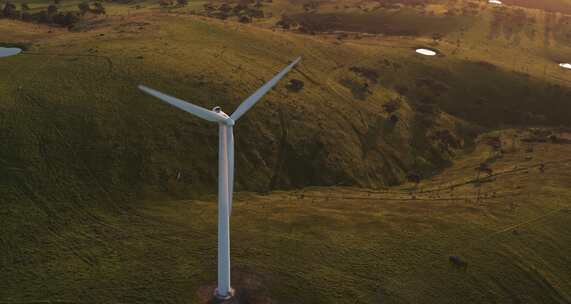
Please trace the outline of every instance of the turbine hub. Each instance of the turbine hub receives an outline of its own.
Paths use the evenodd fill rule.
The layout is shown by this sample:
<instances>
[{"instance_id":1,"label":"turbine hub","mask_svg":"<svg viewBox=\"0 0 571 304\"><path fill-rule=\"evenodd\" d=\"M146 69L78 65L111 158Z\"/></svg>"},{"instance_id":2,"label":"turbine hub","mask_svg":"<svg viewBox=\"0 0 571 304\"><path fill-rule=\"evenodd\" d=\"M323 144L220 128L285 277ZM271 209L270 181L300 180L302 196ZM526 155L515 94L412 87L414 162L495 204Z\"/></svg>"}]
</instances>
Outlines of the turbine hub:
<instances>
[{"instance_id":1,"label":"turbine hub","mask_svg":"<svg viewBox=\"0 0 571 304\"><path fill-rule=\"evenodd\" d=\"M211 110L220 116L226 119L225 123L224 121L223 123L229 126L233 126L235 124L234 120L231 119L230 116L223 112L220 106L216 106Z\"/></svg>"}]
</instances>

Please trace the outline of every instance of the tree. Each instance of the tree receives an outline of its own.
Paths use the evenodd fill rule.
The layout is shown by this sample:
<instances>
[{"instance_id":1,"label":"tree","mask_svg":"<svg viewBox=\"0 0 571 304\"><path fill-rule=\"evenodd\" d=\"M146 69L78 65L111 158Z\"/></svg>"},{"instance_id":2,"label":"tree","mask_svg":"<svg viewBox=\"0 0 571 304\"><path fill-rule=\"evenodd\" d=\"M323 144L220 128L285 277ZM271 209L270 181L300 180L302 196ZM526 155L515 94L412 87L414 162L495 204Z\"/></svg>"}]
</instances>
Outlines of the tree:
<instances>
[{"instance_id":1,"label":"tree","mask_svg":"<svg viewBox=\"0 0 571 304\"><path fill-rule=\"evenodd\" d=\"M304 3L303 6L304 10L307 11L317 10L319 7L319 2L315 1L309 1L311 2Z\"/></svg>"},{"instance_id":2,"label":"tree","mask_svg":"<svg viewBox=\"0 0 571 304\"><path fill-rule=\"evenodd\" d=\"M218 7L219 12L220 11L226 13L228 13L232 11L232 7L226 3L224 3L222 4Z\"/></svg>"},{"instance_id":3,"label":"tree","mask_svg":"<svg viewBox=\"0 0 571 304\"><path fill-rule=\"evenodd\" d=\"M58 7L56 5L52 4L48 6L47 11L48 15L53 15L57 13L58 11Z\"/></svg>"},{"instance_id":4,"label":"tree","mask_svg":"<svg viewBox=\"0 0 571 304\"><path fill-rule=\"evenodd\" d=\"M2 11L2 14L4 17L11 18L15 17L17 14L16 6L12 3L7 1Z\"/></svg>"},{"instance_id":5,"label":"tree","mask_svg":"<svg viewBox=\"0 0 571 304\"><path fill-rule=\"evenodd\" d=\"M186 6L188 4L188 0L176 0L178 5L181 6Z\"/></svg>"},{"instance_id":6,"label":"tree","mask_svg":"<svg viewBox=\"0 0 571 304\"><path fill-rule=\"evenodd\" d=\"M22 3L21 6L21 10L24 11L29 11L30 9L29 5L26 3Z\"/></svg>"},{"instance_id":7,"label":"tree","mask_svg":"<svg viewBox=\"0 0 571 304\"><path fill-rule=\"evenodd\" d=\"M479 178L479 174L481 173L485 173L489 175L487 176L491 176L493 174L493 170L487 162L482 162L484 163L480 163L480 165L474 170L478 171L478 180Z\"/></svg>"},{"instance_id":8,"label":"tree","mask_svg":"<svg viewBox=\"0 0 571 304\"><path fill-rule=\"evenodd\" d=\"M290 91L294 92L298 92L302 90L304 87L304 82L301 80L296 79L292 79L286 86L286 88Z\"/></svg>"},{"instance_id":9,"label":"tree","mask_svg":"<svg viewBox=\"0 0 571 304\"><path fill-rule=\"evenodd\" d=\"M34 15L34 19L41 23L46 23L50 22L50 19L46 10L43 10Z\"/></svg>"},{"instance_id":10,"label":"tree","mask_svg":"<svg viewBox=\"0 0 571 304\"><path fill-rule=\"evenodd\" d=\"M418 186L422 178L421 174L413 171L413 172L408 173L406 177L408 181L413 183L415 184L415 188L418 188Z\"/></svg>"},{"instance_id":11,"label":"tree","mask_svg":"<svg viewBox=\"0 0 571 304\"><path fill-rule=\"evenodd\" d=\"M432 36L433 41L436 42L440 41L442 40L444 36L440 33L434 33Z\"/></svg>"},{"instance_id":12,"label":"tree","mask_svg":"<svg viewBox=\"0 0 571 304\"><path fill-rule=\"evenodd\" d=\"M264 18L264 14L263 10L253 9L248 12L250 17L253 18Z\"/></svg>"},{"instance_id":13,"label":"tree","mask_svg":"<svg viewBox=\"0 0 571 304\"><path fill-rule=\"evenodd\" d=\"M94 8L93 12L97 14L106 14L106 11L102 3L98 2L95 2L94 4Z\"/></svg>"},{"instance_id":14,"label":"tree","mask_svg":"<svg viewBox=\"0 0 571 304\"><path fill-rule=\"evenodd\" d=\"M281 27L286 30L291 29L289 28L293 27L297 26L297 22L290 17L285 15L282 15L281 20L276 23L276 25Z\"/></svg>"},{"instance_id":15,"label":"tree","mask_svg":"<svg viewBox=\"0 0 571 304\"><path fill-rule=\"evenodd\" d=\"M250 17L245 15L243 15L239 17L239 22L244 23L251 23L251 21L252 21Z\"/></svg>"},{"instance_id":16,"label":"tree","mask_svg":"<svg viewBox=\"0 0 571 304\"><path fill-rule=\"evenodd\" d=\"M87 2L81 2L78 6L80 13L83 14L87 13L90 9L89 3Z\"/></svg>"},{"instance_id":17,"label":"tree","mask_svg":"<svg viewBox=\"0 0 571 304\"><path fill-rule=\"evenodd\" d=\"M33 16L29 12L25 11L23 12L21 17L23 21L31 21L33 20Z\"/></svg>"},{"instance_id":18,"label":"tree","mask_svg":"<svg viewBox=\"0 0 571 304\"><path fill-rule=\"evenodd\" d=\"M206 9L207 13L208 11L212 11L216 9L214 7L211 3L207 3L203 5L205 11ZM160 0L162 1L164 0Z\"/></svg>"},{"instance_id":19,"label":"tree","mask_svg":"<svg viewBox=\"0 0 571 304\"><path fill-rule=\"evenodd\" d=\"M61 12L54 16L53 21L55 23L63 26L70 27L79 21L79 16L77 12L73 12L61 13Z\"/></svg>"}]
</instances>

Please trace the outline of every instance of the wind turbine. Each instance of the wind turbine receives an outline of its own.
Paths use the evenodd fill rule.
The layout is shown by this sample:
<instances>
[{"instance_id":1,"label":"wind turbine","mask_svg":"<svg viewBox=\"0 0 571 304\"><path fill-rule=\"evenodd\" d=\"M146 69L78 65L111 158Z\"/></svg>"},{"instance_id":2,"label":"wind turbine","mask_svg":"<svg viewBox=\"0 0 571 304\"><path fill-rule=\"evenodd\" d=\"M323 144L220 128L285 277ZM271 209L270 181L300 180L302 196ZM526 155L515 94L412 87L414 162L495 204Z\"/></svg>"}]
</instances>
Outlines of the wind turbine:
<instances>
[{"instance_id":1,"label":"wind turbine","mask_svg":"<svg viewBox=\"0 0 571 304\"><path fill-rule=\"evenodd\" d=\"M234 178L234 142L233 127L236 121L250 109L285 76L295 66L300 62L301 56L293 62L239 105L237 109L229 116L222 111L221 107L217 106L210 110L201 107L162 93L153 89L140 85L138 88L144 92L178 108L189 113L209 121L218 123L219 127L218 194L218 283L215 292L215 296L220 299L228 299L232 297L234 292L230 284L230 252L229 219L232 209L232 202Z\"/></svg>"}]
</instances>

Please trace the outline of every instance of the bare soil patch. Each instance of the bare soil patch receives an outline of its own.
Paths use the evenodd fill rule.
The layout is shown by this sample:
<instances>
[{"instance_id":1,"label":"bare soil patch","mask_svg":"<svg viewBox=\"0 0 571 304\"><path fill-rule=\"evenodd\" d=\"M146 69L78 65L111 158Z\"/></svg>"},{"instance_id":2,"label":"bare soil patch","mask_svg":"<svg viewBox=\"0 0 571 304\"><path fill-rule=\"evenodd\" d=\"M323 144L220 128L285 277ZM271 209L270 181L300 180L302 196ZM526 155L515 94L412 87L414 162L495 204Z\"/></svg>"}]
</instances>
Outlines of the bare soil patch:
<instances>
[{"instance_id":1,"label":"bare soil patch","mask_svg":"<svg viewBox=\"0 0 571 304\"><path fill-rule=\"evenodd\" d=\"M216 283L212 283L207 285L201 286L198 290L199 303L204 304L268 304L275 303L267 296L267 292L263 282L265 281L260 275L252 273L248 271L242 271L233 271L232 276L233 281L232 286L235 290L235 295L232 299L226 300L219 300L214 297L213 294L216 287Z\"/></svg>"}]
</instances>

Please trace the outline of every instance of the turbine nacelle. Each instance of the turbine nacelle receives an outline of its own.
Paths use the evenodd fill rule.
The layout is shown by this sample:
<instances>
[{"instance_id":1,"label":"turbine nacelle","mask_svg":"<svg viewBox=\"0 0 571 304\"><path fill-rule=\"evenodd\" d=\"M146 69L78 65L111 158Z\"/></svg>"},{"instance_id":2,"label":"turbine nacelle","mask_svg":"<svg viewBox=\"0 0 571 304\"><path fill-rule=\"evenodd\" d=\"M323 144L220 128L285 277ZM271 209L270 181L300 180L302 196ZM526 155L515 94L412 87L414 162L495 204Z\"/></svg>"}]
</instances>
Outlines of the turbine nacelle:
<instances>
[{"instance_id":1,"label":"turbine nacelle","mask_svg":"<svg viewBox=\"0 0 571 304\"><path fill-rule=\"evenodd\" d=\"M212 112L216 113L216 114L225 119L225 121L221 123L223 123L229 126L233 126L235 125L235 121L228 115L224 112L222 110L220 106L215 106L212 110Z\"/></svg>"}]
</instances>

